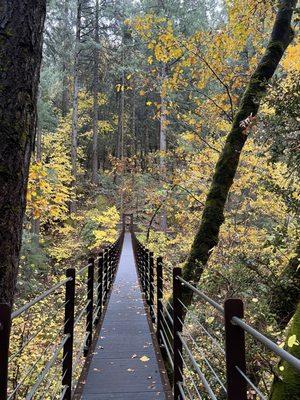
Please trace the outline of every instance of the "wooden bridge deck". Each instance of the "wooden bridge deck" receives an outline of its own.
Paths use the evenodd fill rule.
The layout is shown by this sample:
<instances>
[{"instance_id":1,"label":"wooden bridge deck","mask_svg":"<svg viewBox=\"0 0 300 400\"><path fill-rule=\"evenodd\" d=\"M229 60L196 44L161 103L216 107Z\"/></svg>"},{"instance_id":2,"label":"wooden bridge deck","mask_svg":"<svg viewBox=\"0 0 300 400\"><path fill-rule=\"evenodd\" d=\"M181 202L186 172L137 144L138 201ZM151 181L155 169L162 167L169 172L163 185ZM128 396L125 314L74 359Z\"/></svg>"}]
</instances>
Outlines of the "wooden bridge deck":
<instances>
[{"instance_id":1,"label":"wooden bridge deck","mask_svg":"<svg viewBox=\"0 0 300 400\"><path fill-rule=\"evenodd\" d=\"M118 270L99 336L94 349L85 380L81 397L82 400L104 400L108 399L121 400L156 400L167 399L171 396L165 370L162 363L155 336L152 331L139 283L135 263L130 234L126 232Z\"/></svg>"}]
</instances>

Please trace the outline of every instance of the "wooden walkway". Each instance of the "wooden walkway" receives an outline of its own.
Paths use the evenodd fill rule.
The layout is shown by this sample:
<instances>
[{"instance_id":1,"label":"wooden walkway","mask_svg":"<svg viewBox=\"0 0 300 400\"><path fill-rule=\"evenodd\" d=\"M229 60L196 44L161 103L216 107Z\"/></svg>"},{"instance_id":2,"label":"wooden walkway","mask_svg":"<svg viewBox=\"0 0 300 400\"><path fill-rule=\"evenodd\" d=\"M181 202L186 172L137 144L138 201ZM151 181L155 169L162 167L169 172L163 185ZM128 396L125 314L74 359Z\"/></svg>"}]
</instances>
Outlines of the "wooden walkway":
<instances>
[{"instance_id":1,"label":"wooden walkway","mask_svg":"<svg viewBox=\"0 0 300 400\"><path fill-rule=\"evenodd\" d=\"M81 398L83 400L106 400L110 399L119 400L156 400L169 399L171 395L167 381L166 372L163 366L157 344L155 335L152 330L146 310L137 275L130 234L126 232L119 266L109 302L99 336L94 349L85 381Z\"/></svg>"}]
</instances>

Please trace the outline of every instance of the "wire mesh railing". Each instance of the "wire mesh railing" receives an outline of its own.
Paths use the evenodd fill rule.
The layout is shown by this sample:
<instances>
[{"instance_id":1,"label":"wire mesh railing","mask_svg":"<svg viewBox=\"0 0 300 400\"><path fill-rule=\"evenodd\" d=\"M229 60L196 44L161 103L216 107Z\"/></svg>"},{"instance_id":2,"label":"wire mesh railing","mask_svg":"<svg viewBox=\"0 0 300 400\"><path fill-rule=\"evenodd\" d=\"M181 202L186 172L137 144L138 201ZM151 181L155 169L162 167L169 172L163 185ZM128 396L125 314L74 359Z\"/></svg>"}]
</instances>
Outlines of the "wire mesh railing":
<instances>
[{"instance_id":1,"label":"wire mesh railing","mask_svg":"<svg viewBox=\"0 0 300 400\"><path fill-rule=\"evenodd\" d=\"M154 255L137 238L132 231L132 239L138 273L141 284L153 323L155 323L157 339L168 370L172 373L174 399L179 400L187 399L238 400L245 400L252 398L266 400L266 396L256 383L247 373L247 363L246 340L247 336L265 347L274 355L285 361L294 368L296 372L300 372L300 360L276 344L244 321L244 306L241 299L227 299L223 306L198 289L195 284L189 282L183 278L181 268L169 269L159 256L154 264ZM221 327L217 332L211 329L203 320L201 313L198 315L185 305L185 301L191 294L213 309ZM201 332L208 340L204 345L195 338L187 321L192 321Z\"/></svg>"},{"instance_id":2,"label":"wire mesh railing","mask_svg":"<svg viewBox=\"0 0 300 400\"><path fill-rule=\"evenodd\" d=\"M100 252L97 258L90 258L85 266L76 272L75 268L67 269L65 278L29 302L13 312L7 304L0 304L0 400L30 400L34 399L59 400L71 400L81 374L85 358L90 351L94 335L100 320L114 280L121 252L124 236L124 228L117 241Z\"/></svg>"}]
</instances>

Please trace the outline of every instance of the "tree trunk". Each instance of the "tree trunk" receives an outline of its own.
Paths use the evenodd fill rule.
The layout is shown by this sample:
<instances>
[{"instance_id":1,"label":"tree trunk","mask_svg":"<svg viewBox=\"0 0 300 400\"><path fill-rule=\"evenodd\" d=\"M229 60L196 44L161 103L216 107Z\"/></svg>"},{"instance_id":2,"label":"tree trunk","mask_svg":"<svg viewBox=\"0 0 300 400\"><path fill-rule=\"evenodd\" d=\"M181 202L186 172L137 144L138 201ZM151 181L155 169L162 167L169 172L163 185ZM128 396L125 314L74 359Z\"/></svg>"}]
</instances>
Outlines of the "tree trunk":
<instances>
[{"instance_id":1,"label":"tree trunk","mask_svg":"<svg viewBox=\"0 0 300 400\"><path fill-rule=\"evenodd\" d=\"M73 82L73 106L72 121L71 144L71 158L73 181L73 185L76 189L77 173L77 153L78 119L78 102L79 80L79 63L80 49L81 27L81 9L82 5L81 0L77 0L77 10L76 31L76 35L75 54L74 59ZM75 211L75 207L76 199L71 201L70 207L70 211L73 212Z\"/></svg>"},{"instance_id":2,"label":"tree trunk","mask_svg":"<svg viewBox=\"0 0 300 400\"><path fill-rule=\"evenodd\" d=\"M62 100L62 116L64 117L68 114L69 110L69 89L68 68L68 63L66 58L68 53L68 46L67 35L66 35L63 48L64 48L64 54L62 55L63 59L63 67ZM68 31L68 26L69 4L69 0L65 0L64 3L64 28L66 34Z\"/></svg>"},{"instance_id":3,"label":"tree trunk","mask_svg":"<svg viewBox=\"0 0 300 400\"><path fill-rule=\"evenodd\" d=\"M40 162L42 158L42 130L38 123L37 125L36 134L36 161Z\"/></svg>"},{"instance_id":4,"label":"tree trunk","mask_svg":"<svg viewBox=\"0 0 300 400\"><path fill-rule=\"evenodd\" d=\"M300 300L300 243L299 241L295 251L295 255L289 260L288 264L281 275L278 279L279 283L276 287L272 288L270 307L271 310L274 314L278 325L282 330L286 327L290 320L293 316L297 307L297 305Z\"/></svg>"},{"instance_id":5,"label":"tree trunk","mask_svg":"<svg viewBox=\"0 0 300 400\"><path fill-rule=\"evenodd\" d=\"M274 379L271 391L270 400L299 400L300 396L300 384L299 373L288 363L284 361L281 361L278 366L279 367L277 372L278 374ZM300 347L299 343L300 333L300 305L299 303L286 338L285 350L287 351L295 357L300 359Z\"/></svg>"},{"instance_id":6,"label":"tree trunk","mask_svg":"<svg viewBox=\"0 0 300 400\"><path fill-rule=\"evenodd\" d=\"M118 122L117 143L117 158L123 159L124 155L124 119L125 97L125 31L123 26L122 33L121 56L121 67L120 88L118 94L119 94L118 113Z\"/></svg>"},{"instance_id":7,"label":"tree trunk","mask_svg":"<svg viewBox=\"0 0 300 400\"><path fill-rule=\"evenodd\" d=\"M122 159L123 159L124 155L124 112L125 100L124 96L125 76L124 70L123 69L121 76L121 81L120 86L121 84L119 95L119 100L118 121L118 133L117 144L118 142L117 149L117 158Z\"/></svg>"},{"instance_id":8,"label":"tree trunk","mask_svg":"<svg viewBox=\"0 0 300 400\"><path fill-rule=\"evenodd\" d=\"M165 173L165 153L167 149L167 141L166 136L167 124L166 103L165 83L166 77L166 66L164 62L163 64L161 74L161 86L160 97L161 101L160 114L160 153L161 151L160 158L160 169L162 173Z\"/></svg>"},{"instance_id":9,"label":"tree trunk","mask_svg":"<svg viewBox=\"0 0 300 400\"><path fill-rule=\"evenodd\" d=\"M12 305L17 276L22 233L22 225L26 202L26 194L30 157L34 144L36 124L36 115L37 97L42 49L42 37L46 8L46 0L29 0L25 2L21 0L1 0L0 29L0 140L0 216L0 301Z\"/></svg>"},{"instance_id":10,"label":"tree trunk","mask_svg":"<svg viewBox=\"0 0 300 400\"><path fill-rule=\"evenodd\" d=\"M99 86L99 0L96 0L95 9L95 38L94 61L94 68L93 91L93 135L92 158L92 183L97 184L98 160L98 130L99 108L98 104Z\"/></svg>"},{"instance_id":11,"label":"tree trunk","mask_svg":"<svg viewBox=\"0 0 300 400\"><path fill-rule=\"evenodd\" d=\"M37 120L36 137L36 157L35 155L36 162L41 162L42 160L42 131L38 121ZM36 218L32 217L32 229L31 229L34 236L34 241L35 241L37 245L39 245L40 225L40 218Z\"/></svg>"},{"instance_id":12,"label":"tree trunk","mask_svg":"<svg viewBox=\"0 0 300 400\"><path fill-rule=\"evenodd\" d=\"M162 66L161 79L161 91L160 96L161 100L160 119L160 137L159 135L160 143L160 172L163 177L166 175L166 167L165 158L167 147L167 138L166 134L167 128L167 124L166 101L165 84L166 74L166 65L164 62ZM167 230L167 219L166 208L163 206L161 210L161 230L166 233Z\"/></svg>"},{"instance_id":13,"label":"tree trunk","mask_svg":"<svg viewBox=\"0 0 300 400\"><path fill-rule=\"evenodd\" d=\"M138 140L136 122L136 89L135 80L133 77L133 81L132 85L133 89L132 108L132 137L133 143L132 150L132 154L136 156L138 153Z\"/></svg>"},{"instance_id":14,"label":"tree trunk","mask_svg":"<svg viewBox=\"0 0 300 400\"><path fill-rule=\"evenodd\" d=\"M192 282L198 282L213 249L218 244L220 228L224 221L224 210L228 194L232 185L238 166L241 152L247 139L247 132L240 124L247 119L255 117L258 113L260 102L266 91L267 86L275 71L286 49L293 39L294 33L291 27L291 21L296 1L294 0L282 0L280 3L270 40L267 46L265 53L253 74L242 98L241 103L234 119L231 130L227 137L225 145L217 163L209 192L205 204L199 229L194 240L188 260L183 271L183 278ZM187 290L184 295L186 305L190 305L192 298L192 293Z\"/></svg>"}]
</instances>

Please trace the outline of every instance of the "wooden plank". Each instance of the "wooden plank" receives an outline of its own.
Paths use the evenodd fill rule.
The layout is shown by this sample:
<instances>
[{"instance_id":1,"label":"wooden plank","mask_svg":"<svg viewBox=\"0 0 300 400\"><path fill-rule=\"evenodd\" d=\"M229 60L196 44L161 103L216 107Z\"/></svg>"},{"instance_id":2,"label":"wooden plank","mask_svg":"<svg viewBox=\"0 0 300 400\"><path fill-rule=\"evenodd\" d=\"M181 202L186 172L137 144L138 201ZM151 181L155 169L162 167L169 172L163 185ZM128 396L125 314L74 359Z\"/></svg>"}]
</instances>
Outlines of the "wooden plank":
<instances>
[{"instance_id":1,"label":"wooden plank","mask_svg":"<svg viewBox=\"0 0 300 400\"><path fill-rule=\"evenodd\" d=\"M157 357L158 355L153 344L154 334L150 330L137 275L132 247L130 234L126 233L119 266L116 278L99 337L97 341L83 390L82 400L104 400L108 399L121 400L125 399L138 400L159 400L166 399L166 392L168 388L161 378Z\"/></svg>"}]
</instances>

